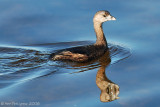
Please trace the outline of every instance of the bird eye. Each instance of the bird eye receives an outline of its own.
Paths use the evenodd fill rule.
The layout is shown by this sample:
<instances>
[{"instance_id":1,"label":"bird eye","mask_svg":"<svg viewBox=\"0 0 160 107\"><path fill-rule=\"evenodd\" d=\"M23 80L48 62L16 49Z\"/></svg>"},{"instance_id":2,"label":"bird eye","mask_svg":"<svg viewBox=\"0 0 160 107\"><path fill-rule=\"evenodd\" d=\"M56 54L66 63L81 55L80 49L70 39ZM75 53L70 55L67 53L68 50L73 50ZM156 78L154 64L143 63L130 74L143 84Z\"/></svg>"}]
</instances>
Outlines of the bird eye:
<instances>
[{"instance_id":1,"label":"bird eye","mask_svg":"<svg viewBox=\"0 0 160 107\"><path fill-rule=\"evenodd\" d=\"M105 17L106 17L106 15L102 15Z\"/></svg>"}]
</instances>

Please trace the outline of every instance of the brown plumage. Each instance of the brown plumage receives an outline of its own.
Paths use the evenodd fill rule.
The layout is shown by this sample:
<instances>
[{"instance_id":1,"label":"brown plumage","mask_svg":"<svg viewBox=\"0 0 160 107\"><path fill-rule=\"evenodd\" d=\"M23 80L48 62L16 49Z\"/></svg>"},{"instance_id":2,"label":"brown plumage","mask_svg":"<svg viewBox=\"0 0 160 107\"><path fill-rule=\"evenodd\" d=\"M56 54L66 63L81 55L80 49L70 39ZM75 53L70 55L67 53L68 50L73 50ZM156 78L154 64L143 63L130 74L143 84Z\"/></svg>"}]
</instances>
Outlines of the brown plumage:
<instances>
[{"instance_id":1,"label":"brown plumage","mask_svg":"<svg viewBox=\"0 0 160 107\"><path fill-rule=\"evenodd\" d=\"M111 20L115 20L116 19L112 16L110 14L108 11L98 11L95 15L93 19L94 27L97 39L95 44L92 45L82 46L70 48L59 50L52 54L51 54L50 58L53 60L66 60L78 62L84 62L94 59L103 55L108 48L106 39L105 38L102 27L103 22Z\"/></svg>"}]
</instances>

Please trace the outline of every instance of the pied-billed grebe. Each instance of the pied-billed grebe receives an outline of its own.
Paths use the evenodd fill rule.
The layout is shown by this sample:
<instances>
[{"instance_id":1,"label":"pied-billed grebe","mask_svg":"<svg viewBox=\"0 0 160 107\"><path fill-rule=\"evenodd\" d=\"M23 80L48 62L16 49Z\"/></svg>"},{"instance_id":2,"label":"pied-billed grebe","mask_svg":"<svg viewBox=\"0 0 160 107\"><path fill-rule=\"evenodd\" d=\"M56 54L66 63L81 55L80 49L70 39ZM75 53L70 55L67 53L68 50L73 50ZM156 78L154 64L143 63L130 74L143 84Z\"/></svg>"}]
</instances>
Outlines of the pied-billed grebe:
<instances>
[{"instance_id":1,"label":"pied-billed grebe","mask_svg":"<svg viewBox=\"0 0 160 107\"><path fill-rule=\"evenodd\" d=\"M105 22L111 20L117 20L107 11L98 11L95 15L93 19L94 27L95 32L97 37L96 43L92 45L82 46L70 48L59 50L52 54L51 54L50 58L53 60L66 60L78 62L84 62L94 59L103 55L108 48L106 39L105 38L102 27L103 22Z\"/></svg>"}]
</instances>

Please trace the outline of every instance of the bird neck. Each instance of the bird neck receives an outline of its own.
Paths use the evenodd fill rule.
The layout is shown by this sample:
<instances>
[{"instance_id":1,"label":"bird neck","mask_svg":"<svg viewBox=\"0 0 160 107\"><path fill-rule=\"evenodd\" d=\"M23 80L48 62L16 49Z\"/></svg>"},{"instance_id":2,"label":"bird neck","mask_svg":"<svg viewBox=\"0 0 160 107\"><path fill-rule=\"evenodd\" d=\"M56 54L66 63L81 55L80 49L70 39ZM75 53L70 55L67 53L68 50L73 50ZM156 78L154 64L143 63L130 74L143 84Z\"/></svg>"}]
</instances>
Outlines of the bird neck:
<instances>
[{"instance_id":1,"label":"bird neck","mask_svg":"<svg viewBox=\"0 0 160 107\"><path fill-rule=\"evenodd\" d=\"M107 46L107 42L103 32L102 25L103 24L99 22L95 22L94 20L94 28L96 35L97 39L95 45L102 45Z\"/></svg>"}]
</instances>

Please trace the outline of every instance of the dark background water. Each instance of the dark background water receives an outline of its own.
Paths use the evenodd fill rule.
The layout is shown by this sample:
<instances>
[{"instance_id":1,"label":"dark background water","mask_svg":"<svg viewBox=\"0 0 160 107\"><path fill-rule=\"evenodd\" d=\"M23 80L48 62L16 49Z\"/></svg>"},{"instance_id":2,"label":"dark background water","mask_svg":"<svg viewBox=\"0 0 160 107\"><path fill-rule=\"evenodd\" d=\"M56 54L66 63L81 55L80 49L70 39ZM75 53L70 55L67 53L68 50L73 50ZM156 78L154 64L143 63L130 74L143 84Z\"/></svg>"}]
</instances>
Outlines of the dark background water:
<instances>
[{"instance_id":1,"label":"dark background water","mask_svg":"<svg viewBox=\"0 0 160 107\"><path fill-rule=\"evenodd\" d=\"M2 88L0 94L0 101L7 102L15 101L16 102L40 102L40 106L54 106L61 107L65 106L72 107L81 107L96 106L100 107L109 106L117 107L121 106L130 107L151 107L149 106L159 107L160 92L159 91L160 87L159 83L160 79L159 77L160 73L159 71L160 49L159 45L160 35L160 16L159 12L160 8L160 1L156 0L136 0L132 1L124 0L119 1L113 0L79 0L81 1L70 0L66 1L62 0L55 1L51 0L13 0L15 1L7 0L0 0L0 41L1 49L8 47L12 49L15 47L25 45L32 45L29 49L32 48L39 51L36 53L35 51L29 52L31 56L22 53L27 53L26 50L17 50L18 53L10 53L21 56L20 61L26 57L32 59L29 63L35 63L34 67L41 66L41 68L27 70L26 76L28 74L31 81L23 82L7 88ZM46 45L47 49L43 47L38 46L35 48L32 44L43 44L59 42L75 41L88 40L95 41L95 37L92 19L95 13L100 10L108 10L118 20L104 23L103 28L104 28L104 32L109 43L116 44L127 47L131 49L132 55L128 58L115 64L110 65L106 70L107 77L115 83L119 85L120 89L119 99L108 103L103 103L99 101L100 91L95 84L97 69L91 70L87 72L72 74L74 75L65 74L68 70L62 69L55 75L46 76L41 78L33 79L32 78L43 75L45 75L46 68L55 71L55 68L50 69L50 65L53 66L53 63L47 62L47 66L42 66L46 63L39 60L39 65L31 54L38 55L37 59L50 53L47 51L52 49L52 45ZM3 54L6 52L1 50L1 57L0 61L2 65L1 72L5 72L4 67L6 63L4 59L10 55L9 50L7 54ZM74 45L65 45L55 45L52 50ZM7 68L7 72L15 70L11 68ZM20 78L24 75L17 75ZM4 78L0 78L2 83ZM12 76L7 75L10 79ZM80 45L86 44L84 42ZM11 62L16 60L12 59Z\"/></svg>"}]
</instances>

